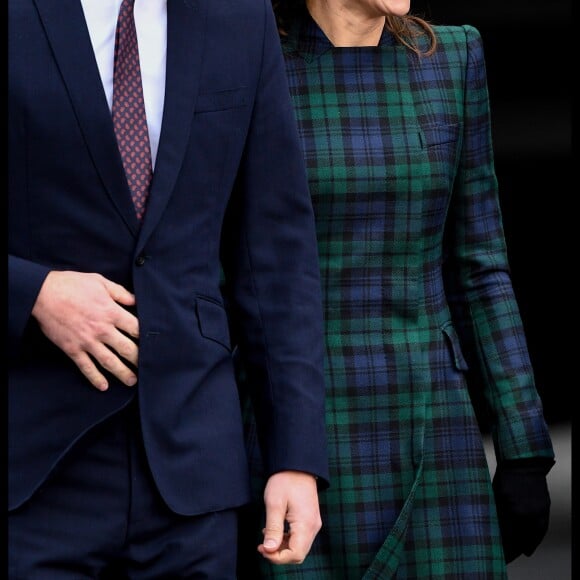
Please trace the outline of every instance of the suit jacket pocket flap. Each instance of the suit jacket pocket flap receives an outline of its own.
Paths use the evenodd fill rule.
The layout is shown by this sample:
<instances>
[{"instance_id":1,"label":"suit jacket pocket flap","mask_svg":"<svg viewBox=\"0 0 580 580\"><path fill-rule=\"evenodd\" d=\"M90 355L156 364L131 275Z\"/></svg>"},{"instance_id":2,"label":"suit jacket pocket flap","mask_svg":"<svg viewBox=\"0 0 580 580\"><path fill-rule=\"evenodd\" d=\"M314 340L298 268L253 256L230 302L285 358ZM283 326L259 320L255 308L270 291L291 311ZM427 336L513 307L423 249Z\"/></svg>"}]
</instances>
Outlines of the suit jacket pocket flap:
<instances>
[{"instance_id":1,"label":"suit jacket pocket flap","mask_svg":"<svg viewBox=\"0 0 580 580\"><path fill-rule=\"evenodd\" d=\"M227 315L223 306L209 299L198 297L196 300L196 310L201 334L206 338L217 342L230 351L231 348L228 325Z\"/></svg>"}]
</instances>

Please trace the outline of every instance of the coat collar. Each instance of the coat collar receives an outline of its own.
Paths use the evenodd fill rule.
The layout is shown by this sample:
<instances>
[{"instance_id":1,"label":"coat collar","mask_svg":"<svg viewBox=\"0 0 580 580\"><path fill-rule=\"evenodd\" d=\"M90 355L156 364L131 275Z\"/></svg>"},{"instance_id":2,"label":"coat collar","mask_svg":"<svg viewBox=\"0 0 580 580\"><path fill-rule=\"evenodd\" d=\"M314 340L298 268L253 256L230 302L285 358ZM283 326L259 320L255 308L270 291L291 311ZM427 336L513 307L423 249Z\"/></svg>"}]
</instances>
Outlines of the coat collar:
<instances>
[{"instance_id":1,"label":"coat collar","mask_svg":"<svg viewBox=\"0 0 580 580\"><path fill-rule=\"evenodd\" d=\"M304 4L299 14L290 25L287 36L283 37L283 45L286 52L295 52L301 56L305 61L310 62L320 57L331 50L342 50L344 49L334 47L331 42L310 14ZM396 42L392 34L385 28L382 33L377 49L380 49L387 46L396 46Z\"/></svg>"}]
</instances>

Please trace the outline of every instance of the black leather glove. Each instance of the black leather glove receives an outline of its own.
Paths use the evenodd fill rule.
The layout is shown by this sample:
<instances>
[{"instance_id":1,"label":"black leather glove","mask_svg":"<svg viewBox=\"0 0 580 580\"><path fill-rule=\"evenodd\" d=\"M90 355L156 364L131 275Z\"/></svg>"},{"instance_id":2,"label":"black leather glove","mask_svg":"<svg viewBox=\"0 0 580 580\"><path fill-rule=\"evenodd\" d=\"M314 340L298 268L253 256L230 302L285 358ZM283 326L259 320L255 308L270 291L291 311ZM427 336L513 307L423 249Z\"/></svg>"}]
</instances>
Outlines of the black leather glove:
<instances>
[{"instance_id":1,"label":"black leather glove","mask_svg":"<svg viewBox=\"0 0 580 580\"><path fill-rule=\"evenodd\" d=\"M554 459L542 457L508 460L498 464L493 480L493 486L506 564L523 554L530 557L547 533L551 501L547 485L546 476L554 463Z\"/></svg>"}]
</instances>

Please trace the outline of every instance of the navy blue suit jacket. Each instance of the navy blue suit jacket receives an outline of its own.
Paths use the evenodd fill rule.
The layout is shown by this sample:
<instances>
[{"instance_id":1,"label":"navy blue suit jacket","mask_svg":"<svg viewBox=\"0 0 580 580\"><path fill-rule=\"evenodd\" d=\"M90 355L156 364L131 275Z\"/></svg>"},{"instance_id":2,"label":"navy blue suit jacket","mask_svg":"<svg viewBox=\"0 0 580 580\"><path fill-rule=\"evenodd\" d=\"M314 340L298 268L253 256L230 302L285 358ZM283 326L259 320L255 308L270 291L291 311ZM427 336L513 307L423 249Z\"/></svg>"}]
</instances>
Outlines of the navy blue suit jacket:
<instances>
[{"instance_id":1,"label":"navy blue suit jacket","mask_svg":"<svg viewBox=\"0 0 580 580\"><path fill-rule=\"evenodd\" d=\"M167 504L178 513L193 514L240 505L249 499L249 478L232 353L232 327L254 389L264 455L270 472L293 468L328 478L324 430L322 313L313 213L277 34L269 0L168 0L166 95L158 155L144 224L137 222L114 135L112 122L79 0L15 0L9 2L9 498L11 509L26 501L73 444L92 426L126 406L138 391L144 439L153 475ZM138 385L130 389L115 381L105 394L91 387L74 364L43 335L30 313L45 276L52 269L97 272L135 292L140 327ZM228 317L222 288L227 290Z\"/></svg>"}]
</instances>

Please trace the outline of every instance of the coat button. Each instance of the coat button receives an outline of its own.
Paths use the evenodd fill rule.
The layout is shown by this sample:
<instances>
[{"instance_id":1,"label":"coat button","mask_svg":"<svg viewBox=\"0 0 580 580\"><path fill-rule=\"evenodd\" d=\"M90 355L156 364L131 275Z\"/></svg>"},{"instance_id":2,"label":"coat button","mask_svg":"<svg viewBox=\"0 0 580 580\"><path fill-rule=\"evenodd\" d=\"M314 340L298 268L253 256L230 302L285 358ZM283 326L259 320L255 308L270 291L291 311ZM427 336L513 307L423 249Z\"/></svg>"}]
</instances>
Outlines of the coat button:
<instances>
[{"instance_id":1,"label":"coat button","mask_svg":"<svg viewBox=\"0 0 580 580\"><path fill-rule=\"evenodd\" d=\"M145 263L146 259L144 255L140 255L136 258L135 262L136 266L143 266Z\"/></svg>"}]
</instances>

